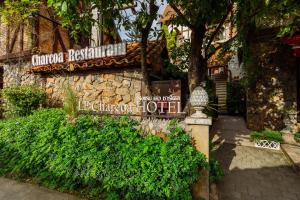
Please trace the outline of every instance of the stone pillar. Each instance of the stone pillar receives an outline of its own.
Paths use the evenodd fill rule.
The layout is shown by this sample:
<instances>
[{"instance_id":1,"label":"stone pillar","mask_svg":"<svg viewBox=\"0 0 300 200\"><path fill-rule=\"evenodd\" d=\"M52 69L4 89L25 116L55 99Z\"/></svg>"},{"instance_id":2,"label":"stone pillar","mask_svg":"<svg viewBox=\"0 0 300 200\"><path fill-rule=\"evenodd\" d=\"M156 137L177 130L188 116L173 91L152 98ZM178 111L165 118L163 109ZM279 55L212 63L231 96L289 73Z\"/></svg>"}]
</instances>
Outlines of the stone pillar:
<instances>
[{"instance_id":1,"label":"stone pillar","mask_svg":"<svg viewBox=\"0 0 300 200\"><path fill-rule=\"evenodd\" d=\"M212 124L212 120L210 117L204 118L195 117L191 116L186 118L185 121L188 127L191 132L195 147L198 151L202 153L207 157L207 161L209 161L209 128ZM201 176L200 178L193 186L193 197L198 199L200 197L204 198L207 200L209 200L209 173L207 170L201 169L200 174L201 172Z\"/></svg>"}]
</instances>

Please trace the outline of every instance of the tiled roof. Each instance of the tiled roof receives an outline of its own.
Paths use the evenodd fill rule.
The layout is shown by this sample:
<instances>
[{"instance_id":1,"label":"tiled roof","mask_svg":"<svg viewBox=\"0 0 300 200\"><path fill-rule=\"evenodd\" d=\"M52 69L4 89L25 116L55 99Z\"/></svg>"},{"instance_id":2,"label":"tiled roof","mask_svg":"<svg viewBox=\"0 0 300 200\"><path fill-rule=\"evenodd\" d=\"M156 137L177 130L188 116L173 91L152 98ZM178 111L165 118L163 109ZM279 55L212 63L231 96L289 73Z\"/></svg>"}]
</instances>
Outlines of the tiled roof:
<instances>
[{"instance_id":1,"label":"tiled roof","mask_svg":"<svg viewBox=\"0 0 300 200\"><path fill-rule=\"evenodd\" d=\"M31 69L31 72L46 72L67 71L71 71L106 68L117 68L122 67L135 66L135 67L140 65L141 56L140 51L140 43L133 42L135 43L127 43L127 51L126 55L110 57L101 58L90 60L81 61L75 62L69 62L58 64L54 64L42 66L36 66ZM165 47L165 41L152 41L148 43L147 54L147 64L151 64L153 59L160 55Z\"/></svg>"}]
</instances>

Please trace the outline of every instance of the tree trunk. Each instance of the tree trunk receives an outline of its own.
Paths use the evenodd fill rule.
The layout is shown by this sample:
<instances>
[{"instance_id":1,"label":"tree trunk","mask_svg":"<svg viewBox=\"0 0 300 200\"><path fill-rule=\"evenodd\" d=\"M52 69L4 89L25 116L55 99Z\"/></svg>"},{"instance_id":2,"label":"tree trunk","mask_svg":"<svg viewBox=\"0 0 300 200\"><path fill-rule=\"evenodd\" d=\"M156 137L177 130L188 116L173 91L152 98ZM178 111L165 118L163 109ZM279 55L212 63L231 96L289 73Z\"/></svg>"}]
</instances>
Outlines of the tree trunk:
<instances>
[{"instance_id":1,"label":"tree trunk","mask_svg":"<svg viewBox=\"0 0 300 200\"><path fill-rule=\"evenodd\" d=\"M204 58L203 59L202 50L203 41L205 33L205 27L204 25L199 28L192 30L191 37L191 50L190 65L188 70L189 88L190 94L194 89L195 87L199 86L201 82L205 80L207 73L207 65Z\"/></svg>"},{"instance_id":2,"label":"tree trunk","mask_svg":"<svg viewBox=\"0 0 300 200\"><path fill-rule=\"evenodd\" d=\"M147 50L148 34L143 34L142 32L141 45L141 63L142 81L142 87L143 95L148 96L146 95L151 95L151 86L150 79L147 67Z\"/></svg>"},{"instance_id":3,"label":"tree trunk","mask_svg":"<svg viewBox=\"0 0 300 200\"><path fill-rule=\"evenodd\" d=\"M157 13L159 8L155 3L157 1L153 0L150 0L149 5L149 10L150 8L148 19L146 26L142 28L141 33L141 63L142 79L142 84L143 90L142 88L143 94L141 95L150 96L152 93L151 84L149 75L147 67L147 51L148 39L151 29L153 22L156 18Z\"/></svg>"}]
</instances>

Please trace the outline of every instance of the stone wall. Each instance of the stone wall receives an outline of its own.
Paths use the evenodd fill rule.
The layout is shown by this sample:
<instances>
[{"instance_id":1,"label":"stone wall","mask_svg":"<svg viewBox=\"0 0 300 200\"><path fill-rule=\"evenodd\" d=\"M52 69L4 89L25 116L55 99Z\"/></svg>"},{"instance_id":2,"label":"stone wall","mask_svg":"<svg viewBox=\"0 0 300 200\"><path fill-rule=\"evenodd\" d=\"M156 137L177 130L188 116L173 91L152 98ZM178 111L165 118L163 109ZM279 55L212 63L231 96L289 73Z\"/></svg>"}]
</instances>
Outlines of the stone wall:
<instances>
[{"instance_id":1,"label":"stone wall","mask_svg":"<svg viewBox=\"0 0 300 200\"><path fill-rule=\"evenodd\" d=\"M33 85L31 84L41 85L41 80L39 75L30 74L29 71L31 68L31 62L29 61L14 61L16 62L4 63L0 64L0 66L3 66L3 76L4 88L16 85Z\"/></svg>"},{"instance_id":2,"label":"stone wall","mask_svg":"<svg viewBox=\"0 0 300 200\"><path fill-rule=\"evenodd\" d=\"M69 83L79 100L85 104L81 107L82 109L91 110L92 102L96 103L100 102L104 104L113 105L128 105L136 108L138 98L141 97L141 78L142 76L139 69L122 70L124 69L116 70L105 70L94 72L84 72L78 73L78 72L43 75L30 73L31 63L26 61L26 62L3 64L0 63L0 66L3 66L4 72L3 76L4 88L19 85L37 85L43 88L48 95L48 104L52 107L62 107L66 87Z\"/></svg>"},{"instance_id":3,"label":"stone wall","mask_svg":"<svg viewBox=\"0 0 300 200\"><path fill-rule=\"evenodd\" d=\"M136 106L136 102L137 98L141 96L141 73L137 70L105 70L107 71L93 72L75 73L67 74L45 75L43 77L46 91L50 99L49 103L53 106L60 106L63 104L64 94L64 90L68 84L69 84L81 102L100 102L106 104L115 105L119 105L124 104L132 106ZM84 105L84 109L89 110L89 106Z\"/></svg>"},{"instance_id":4,"label":"stone wall","mask_svg":"<svg viewBox=\"0 0 300 200\"><path fill-rule=\"evenodd\" d=\"M279 42L270 42L270 40L266 40L263 42L252 42L250 50L252 53L252 59L256 61L256 66L251 67L257 67L257 71L255 73L259 74L256 84L247 91L247 120L249 128L253 130L260 130L264 128L271 128L277 130L283 130L287 132L295 132L297 123L296 117L297 117L296 111L297 109L297 75L296 60L292 55L290 47L284 46Z\"/></svg>"}]
</instances>

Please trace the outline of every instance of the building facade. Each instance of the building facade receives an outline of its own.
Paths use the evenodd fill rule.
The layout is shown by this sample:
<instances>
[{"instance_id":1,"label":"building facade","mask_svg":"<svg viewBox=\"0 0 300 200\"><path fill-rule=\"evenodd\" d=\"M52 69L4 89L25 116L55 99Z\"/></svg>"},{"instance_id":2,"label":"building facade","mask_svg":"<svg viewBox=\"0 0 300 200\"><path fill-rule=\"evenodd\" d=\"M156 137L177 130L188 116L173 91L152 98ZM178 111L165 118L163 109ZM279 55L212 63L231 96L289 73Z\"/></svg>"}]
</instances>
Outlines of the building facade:
<instances>
[{"instance_id":1,"label":"building facade","mask_svg":"<svg viewBox=\"0 0 300 200\"><path fill-rule=\"evenodd\" d=\"M300 55L296 49L300 42L297 34L291 38L287 39L272 39L276 33L270 29L264 31L260 29L259 33L253 34L250 44L250 49L254 61L253 66L249 66L259 74L254 85L247 90L247 122L250 129L259 130L267 127L289 133L294 133L298 131L300 97L299 88L299 63L299 59Z\"/></svg>"},{"instance_id":2,"label":"building facade","mask_svg":"<svg viewBox=\"0 0 300 200\"><path fill-rule=\"evenodd\" d=\"M85 42L77 44L70 37L67 30L61 27L51 9L44 5L40 5L39 12L32 18L30 23L26 24L16 24L12 25L0 24L1 33L5 33L0 39L0 68L1 86L4 88L19 85L37 85L42 88L47 92L49 106L59 106L63 105L64 93L67 85L70 85L82 103L81 107L91 110L95 103L101 103L109 105L117 105L137 106L137 100L143 93L142 78L140 67L140 43L122 43L120 37L113 38L108 35L100 33L98 29L93 28L90 43ZM158 77L162 72L162 56L165 50L165 44L163 41L149 42L147 53L147 63L151 75ZM71 60L69 52L71 50L75 52L85 51L85 48L99 46L105 49L105 55L91 58L79 59ZM110 54L108 49L113 44L123 44L125 50L121 55ZM53 54L63 55L62 59L57 59L54 63L53 58Z\"/></svg>"}]
</instances>

